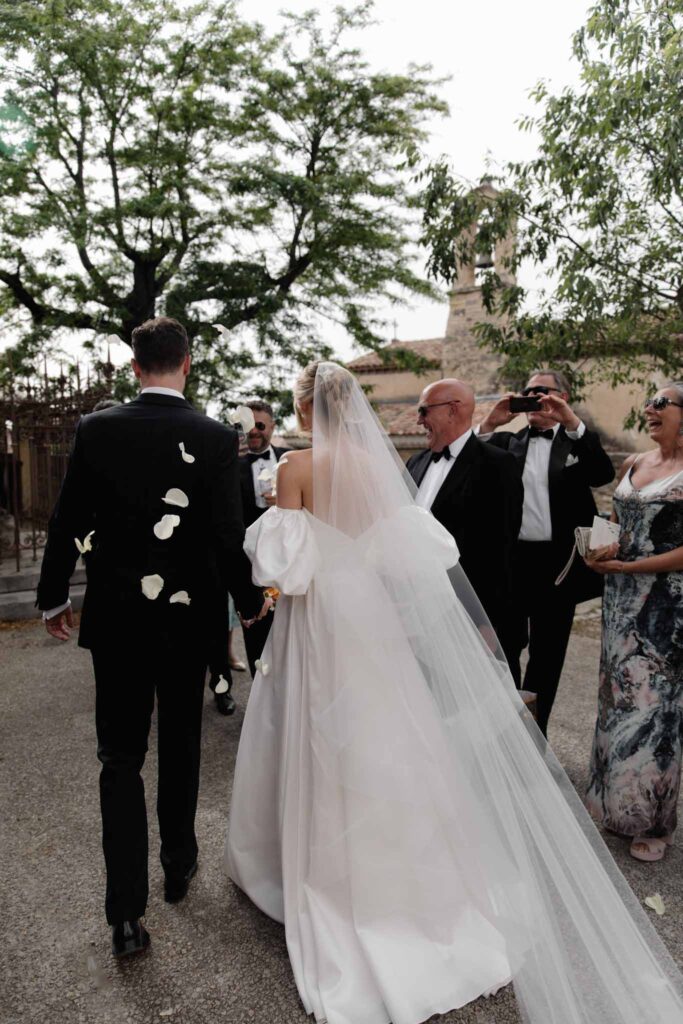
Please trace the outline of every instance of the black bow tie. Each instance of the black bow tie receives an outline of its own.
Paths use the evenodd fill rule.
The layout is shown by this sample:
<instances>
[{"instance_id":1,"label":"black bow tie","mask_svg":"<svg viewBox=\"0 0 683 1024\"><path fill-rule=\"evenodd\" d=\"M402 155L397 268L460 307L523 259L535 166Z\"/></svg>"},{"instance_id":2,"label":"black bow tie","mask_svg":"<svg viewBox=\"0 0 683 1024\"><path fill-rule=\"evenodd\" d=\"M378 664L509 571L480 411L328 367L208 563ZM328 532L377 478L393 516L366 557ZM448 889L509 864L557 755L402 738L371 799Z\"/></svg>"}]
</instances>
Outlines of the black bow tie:
<instances>
[{"instance_id":1,"label":"black bow tie","mask_svg":"<svg viewBox=\"0 0 683 1024\"><path fill-rule=\"evenodd\" d=\"M438 462L443 455L445 460L449 460L452 458L450 448L447 446L440 451L433 451L431 455L431 462Z\"/></svg>"},{"instance_id":2,"label":"black bow tie","mask_svg":"<svg viewBox=\"0 0 683 1024\"><path fill-rule=\"evenodd\" d=\"M247 453L247 457L250 463L251 464L261 459L267 460L271 458L271 450L267 449L262 453L258 454L249 452Z\"/></svg>"},{"instance_id":3,"label":"black bow tie","mask_svg":"<svg viewBox=\"0 0 683 1024\"><path fill-rule=\"evenodd\" d=\"M529 439L538 438L543 438L552 441L554 437L554 431L551 429L543 430L533 427L529 427Z\"/></svg>"}]
</instances>

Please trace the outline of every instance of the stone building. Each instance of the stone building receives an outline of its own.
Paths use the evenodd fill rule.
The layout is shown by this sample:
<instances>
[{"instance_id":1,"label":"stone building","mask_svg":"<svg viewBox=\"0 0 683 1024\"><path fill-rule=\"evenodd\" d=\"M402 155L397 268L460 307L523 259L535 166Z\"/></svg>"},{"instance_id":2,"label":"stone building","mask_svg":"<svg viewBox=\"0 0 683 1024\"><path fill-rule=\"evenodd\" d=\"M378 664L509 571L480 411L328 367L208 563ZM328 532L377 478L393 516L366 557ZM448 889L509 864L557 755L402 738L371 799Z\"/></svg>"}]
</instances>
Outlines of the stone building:
<instances>
[{"instance_id":1,"label":"stone building","mask_svg":"<svg viewBox=\"0 0 683 1024\"><path fill-rule=\"evenodd\" d=\"M493 319L484 308L478 267L474 263L458 265L455 282L451 290L444 337L405 341L394 340L385 347L382 356L373 352L362 355L346 364L364 386L370 386L369 395L381 421L404 458L424 447L424 434L416 423L416 406L420 393L427 384L446 377L457 377L472 384L477 397L475 424L482 420L501 392L507 390L499 380L500 361L497 355L479 347L474 331L475 324ZM599 384L588 394L585 402L575 406L577 412L590 425L598 429L612 449L624 451L643 450L652 446L648 436L637 431L624 429L623 422L630 409L641 402L643 396L635 389L624 386L613 388L608 384ZM500 243L490 257L477 260L480 266L493 266L505 287L516 282L505 264L514 244L514 236ZM424 371L419 374L404 369L391 353L398 349L407 349L427 361ZM525 425L527 419L521 415L505 429L517 430ZM496 192L487 182L478 189L486 197Z\"/></svg>"}]
</instances>

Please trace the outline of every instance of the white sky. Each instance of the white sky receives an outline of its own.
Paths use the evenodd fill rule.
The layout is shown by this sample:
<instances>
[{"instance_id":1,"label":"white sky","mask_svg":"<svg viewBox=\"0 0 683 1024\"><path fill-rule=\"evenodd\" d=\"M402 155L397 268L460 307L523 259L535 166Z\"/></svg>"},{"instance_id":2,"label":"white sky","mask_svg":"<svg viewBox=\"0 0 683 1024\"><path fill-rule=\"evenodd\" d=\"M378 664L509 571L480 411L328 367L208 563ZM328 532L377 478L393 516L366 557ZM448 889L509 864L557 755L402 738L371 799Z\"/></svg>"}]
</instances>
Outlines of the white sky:
<instances>
[{"instance_id":1,"label":"white sky","mask_svg":"<svg viewBox=\"0 0 683 1024\"><path fill-rule=\"evenodd\" d=\"M518 119L536 109L528 93L541 77L550 83L554 91L578 82L578 66L571 58L571 35L585 23L590 0L450 0L375 0L375 17L378 24L364 31L357 41L375 70L403 71L409 63L432 64L436 75L452 77L440 89L450 108L450 118L435 120L428 152L431 156L448 155L457 173L475 182L485 173L487 158L501 165L510 160L530 159L535 153L535 137L516 128ZM421 301L413 308L385 312L388 319L397 321L397 337L405 340L442 336L446 328L447 304ZM249 0L242 4L242 13L251 20L259 21L272 30L280 24L278 13L284 8L299 14L313 7L330 15L340 0L288 0ZM349 357L352 348L331 325L329 335L340 355ZM533 284L531 278L522 276L522 283Z\"/></svg>"}]
</instances>

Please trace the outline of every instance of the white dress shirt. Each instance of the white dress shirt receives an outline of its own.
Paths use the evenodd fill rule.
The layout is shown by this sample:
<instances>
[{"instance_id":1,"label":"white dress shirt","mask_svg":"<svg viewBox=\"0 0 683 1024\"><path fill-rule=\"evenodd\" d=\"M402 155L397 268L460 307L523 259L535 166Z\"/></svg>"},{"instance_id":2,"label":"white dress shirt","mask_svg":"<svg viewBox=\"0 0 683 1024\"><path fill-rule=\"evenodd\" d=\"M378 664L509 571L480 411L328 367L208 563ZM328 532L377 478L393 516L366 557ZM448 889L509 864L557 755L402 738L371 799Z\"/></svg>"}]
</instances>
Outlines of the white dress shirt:
<instances>
[{"instance_id":1,"label":"white dress shirt","mask_svg":"<svg viewBox=\"0 0 683 1024\"><path fill-rule=\"evenodd\" d=\"M139 394L141 395L148 394L160 394L179 398L185 400L185 397L183 393L174 389L163 387L150 386L142 389Z\"/></svg>"},{"instance_id":2,"label":"white dress shirt","mask_svg":"<svg viewBox=\"0 0 683 1024\"><path fill-rule=\"evenodd\" d=\"M553 428L553 440L540 437L529 438L523 474L524 498L522 523L518 540L532 542L547 542L552 540L552 527L549 497L549 466L552 445L560 425L556 424ZM573 440L579 440L587 430L582 420L577 427L574 431L566 430L566 435ZM494 433L478 434L482 440L488 440Z\"/></svg>"},{"instance_id":3,"label":"white dress shirt","mask_svg":"<svg viewBox=\"0 0 683 1024\"><path fill-rule=\"evenodd\" d=\"M139 393L140 395L147 394L159 394L179 398L185 400L183 393L174 389L163 387L145 387ZM63 612L72 605L69 599L67 602L61 605L43 612L42 615L43 620L49 619Z\"/></svg>"},{"instance_id":4,"label":"white dress shirt","mask_svg":"<svg viewBox=\"0 0 683 1024\"><path fill-rule=\"evenodd\" d=\"M277 463L276 455L270 444L261 455L265 455L266 452L270 452L270 458L262 458L254 459L251 465L256 507L263 509L268 507L267 503L262 495L272 492L273 486L273 480L258 480L260 474L264 469L275 470Z\"/></svg>"},{"instance_id":5,"label":"white dress shirt","mask_svg":"<svg viewBox=\"0 0 683 1024\"><path fill-rule=\"evenodd\" d=\"M473 432L470 428L448 446L451 454L451 459L447 459L442 456L437 462L430 461L418 489L415 498L416 504L429 511L452 466Z\"/></svg>"},{"instance_id":6,"label":"white dress shirt","mask_svg":"<svg viewBox=\"0 0 683 1024\"><path fill-rule=\"evenodd\" d=\"M552 541L552 527L549 496L549 469L552 441L541 437L529 438L523 475L524 497L522 523L519 536L520 541L547 542ZM575 431L566 431L568 437L573 440L579 439L585 431L585 424L581 421ZM553 441L559 429L559 423L553 429Z\"/></svg>"}]
</instances>

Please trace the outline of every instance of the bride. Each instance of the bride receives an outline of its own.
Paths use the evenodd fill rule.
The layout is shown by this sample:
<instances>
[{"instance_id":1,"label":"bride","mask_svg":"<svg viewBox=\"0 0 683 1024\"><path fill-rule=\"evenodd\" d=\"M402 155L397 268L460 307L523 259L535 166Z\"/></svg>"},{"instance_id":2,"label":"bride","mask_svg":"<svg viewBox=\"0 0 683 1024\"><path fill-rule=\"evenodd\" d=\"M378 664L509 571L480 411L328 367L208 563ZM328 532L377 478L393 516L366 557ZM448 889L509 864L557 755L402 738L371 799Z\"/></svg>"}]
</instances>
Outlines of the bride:
<instances>
[{"instance_id":1,"label":"bride","mask_svg":"<svg viewBox=\"0 0 683 1024\"><path fill-rule=\"evenodd\" d=\"M283 592L252 689L239 747L226 851L227 872L261 910L285 925L288 952L305 1011L330 1024L415 1024L463 1005L512 981L522 1018L532 1024L673 1024L683 1022L683 979L616 866L561 768L523 706L483 613L457 564L458 552L450 535L413 501L414 487L353 376L335 363L311 364L295 384L299 421L312 432L312 449L288 454L278 468L277 504L248 529L245 544L257 583Z\"/></svg>"}]
</instances>

